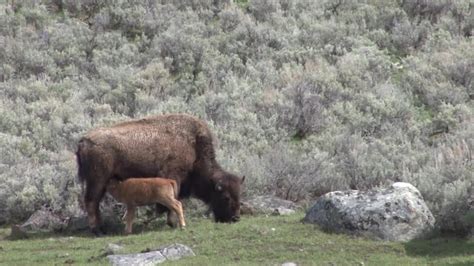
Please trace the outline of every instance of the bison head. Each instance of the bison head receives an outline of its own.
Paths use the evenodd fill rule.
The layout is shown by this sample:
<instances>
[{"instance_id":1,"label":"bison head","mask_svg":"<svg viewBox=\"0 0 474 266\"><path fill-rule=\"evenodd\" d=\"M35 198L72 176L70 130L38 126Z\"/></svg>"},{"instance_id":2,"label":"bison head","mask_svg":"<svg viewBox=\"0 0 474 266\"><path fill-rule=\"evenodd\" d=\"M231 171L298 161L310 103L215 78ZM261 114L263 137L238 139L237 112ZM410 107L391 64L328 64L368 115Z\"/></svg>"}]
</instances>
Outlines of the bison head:
<instances>
[{"instance_id":1,"label":"bison head","mask_svg":"<svg viewBox=\"0 0 474 266\"><path fill-rule=\"evenodd\" d=\"M239 221L240 217L240 199L241 185L244 181L245 177L240 178L232 174L226 174L216 179L212 198L211 202L211 206L214 216L216 222L226 222L230 223Z\"/></svg>"}]
</instances>

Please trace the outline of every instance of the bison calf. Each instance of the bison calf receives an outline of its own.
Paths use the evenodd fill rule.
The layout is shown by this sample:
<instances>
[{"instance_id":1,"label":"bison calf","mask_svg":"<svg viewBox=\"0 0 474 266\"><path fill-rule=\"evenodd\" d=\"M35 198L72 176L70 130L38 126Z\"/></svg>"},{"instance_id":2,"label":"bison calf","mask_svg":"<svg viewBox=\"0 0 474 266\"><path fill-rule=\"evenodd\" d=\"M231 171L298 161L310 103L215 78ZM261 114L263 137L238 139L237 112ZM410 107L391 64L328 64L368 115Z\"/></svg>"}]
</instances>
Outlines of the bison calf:
<instances>
[{"instance_id":1,"label":"bison calf","mask_svg":"<svg viewBox=\"0 0 474 266\"><path fill-rule=\"evenodd\" d=\"M182 206L181 202L177 200L178 192L176 181L169 179L156 177L154 178L131 178L124 181L117 181L115 178L110 180L107 185L107 192L109 193L118 201L125 204L127 209L123 219L126 220L126 226L125 230L128 235L132 232L132 225L135 214L136 207L146 205L159 203L167 207L171 211L175 212L178 216L180 228L184 228L185 224Z\"/></svg>"}]
</instances>

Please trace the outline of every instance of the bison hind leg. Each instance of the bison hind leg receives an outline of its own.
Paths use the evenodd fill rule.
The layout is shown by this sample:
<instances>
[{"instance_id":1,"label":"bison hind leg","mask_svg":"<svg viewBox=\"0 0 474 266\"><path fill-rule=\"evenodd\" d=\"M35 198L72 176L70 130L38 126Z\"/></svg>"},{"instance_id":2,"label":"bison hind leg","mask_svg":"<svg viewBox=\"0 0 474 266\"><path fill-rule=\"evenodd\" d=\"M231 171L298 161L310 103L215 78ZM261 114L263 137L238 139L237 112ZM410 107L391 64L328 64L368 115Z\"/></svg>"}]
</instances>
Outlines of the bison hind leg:
<instances>
[{"instance_id":1,"label":"bison hind leg","mask_svg":"<svg viewBox=\"0 0 474 266\"><path fill-rule=\"evenodd\" d=\"M171 210L168 210L167 215L167 225L173 228L177 228L178 226L178 218L175 211Z\"/></svg>"},{"instance_id":2,"label":"bison hind leg","mask_svg":"<svg viewBox=\"0 0 474 266\"><path fill-rule=\"evenodd\" d=\"M84 200L88 217L89 226L91 230L96 236L100 236L105 233L104 228L100 228L101 222L99 207L100 202L103 197L105 193L105 184L102 182L92 182L88 180L86 190L85 196Z\"/></svg>"},{"instance_id":3,"label":"bison hind leg","mask_svg":"<svg viewBox=\"0 0 474 266\"><path fill-rule=\"evenodd\" d=\"M173 228L176 228L178 225L178 219L175 213L167 207L161 204L156 204L156 211L158 215L160 215L166 212L167 214L167 222L166 220L167 225Z\"/></svg>"}]
</instances>

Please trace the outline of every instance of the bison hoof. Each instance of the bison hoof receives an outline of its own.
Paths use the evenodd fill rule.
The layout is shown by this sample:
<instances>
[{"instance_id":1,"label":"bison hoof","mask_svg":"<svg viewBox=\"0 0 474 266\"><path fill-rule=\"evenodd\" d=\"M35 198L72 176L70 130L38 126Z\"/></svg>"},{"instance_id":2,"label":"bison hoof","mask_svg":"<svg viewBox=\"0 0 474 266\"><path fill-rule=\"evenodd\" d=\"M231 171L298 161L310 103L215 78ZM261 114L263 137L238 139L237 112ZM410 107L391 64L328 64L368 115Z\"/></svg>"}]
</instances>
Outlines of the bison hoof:
<instances>
[{"instance_id":1,"label":"bison hoof","mask_svg":"<svg viewBox=\"0 0 474 266\"><path fill-rule=\"evenodd\" d=\"M167 225L172 228L177 228L178 226L178 224L173 222L167 222Z\"/></svg>"}]
</instances>

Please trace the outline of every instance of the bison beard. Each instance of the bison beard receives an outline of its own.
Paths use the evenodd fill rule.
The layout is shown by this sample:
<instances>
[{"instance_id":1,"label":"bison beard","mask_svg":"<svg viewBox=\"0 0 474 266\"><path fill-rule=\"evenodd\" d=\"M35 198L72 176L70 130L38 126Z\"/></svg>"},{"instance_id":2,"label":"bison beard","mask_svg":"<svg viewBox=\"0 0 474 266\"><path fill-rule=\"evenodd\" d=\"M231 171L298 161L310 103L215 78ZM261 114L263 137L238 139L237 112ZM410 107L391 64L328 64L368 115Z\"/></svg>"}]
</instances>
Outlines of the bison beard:
<instances>
[{"instance_id":1,"label":"bison beard","mask_svg":"<svg viewBox=\"0 0 474 266\"><path fill-rule=\"evenodd\" d=\"M105 187L111 178L122 180L138 176L146 177L165 176L176 180L179 188L179 198L194 196L204 201L213 211L216 222L235 222L239 220L240 214L240 185L245 180L223 170L216 161L211 132L203 121L191 116L182 114L170 114L157 116L121 123L110 127L98 128L90 131L79 141L77 153L78 173L80 180L86 184L84 199L90 227L95 234L99 234L100 217L99 204L105 192Z\"/></svg>"}]
</instances>

